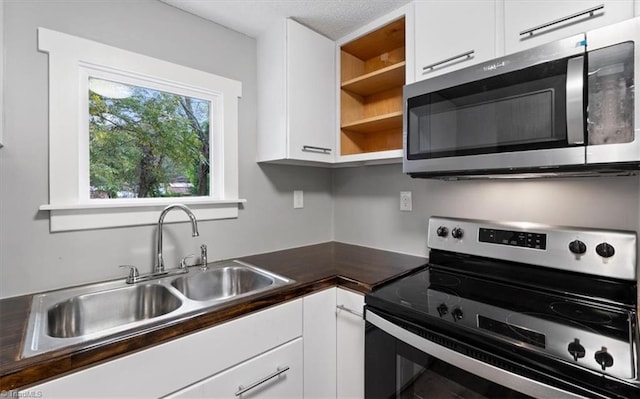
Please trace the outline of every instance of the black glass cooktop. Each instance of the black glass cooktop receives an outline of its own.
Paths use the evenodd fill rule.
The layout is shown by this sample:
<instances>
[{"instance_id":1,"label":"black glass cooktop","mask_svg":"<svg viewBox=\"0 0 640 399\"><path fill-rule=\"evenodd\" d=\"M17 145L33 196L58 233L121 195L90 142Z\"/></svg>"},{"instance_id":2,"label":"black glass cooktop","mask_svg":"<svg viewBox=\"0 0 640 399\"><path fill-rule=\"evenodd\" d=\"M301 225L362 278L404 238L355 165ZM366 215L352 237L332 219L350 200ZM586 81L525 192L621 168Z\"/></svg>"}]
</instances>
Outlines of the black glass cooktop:
<instances>
[{"instance_id":1,"label":"black glass cooktop","mask_svg":"<svg viewBox=\"0 0 640 399\"><path fill-rule=\"evenodd\" d=\"M460 301L469 300L494 307L492 318L496 319L496 312L500 314L499 322L507 322L515 314L530 315L553 323L596 333L625 341L629 340L628 310L598 301L589 301L581 296L564 295L497 280L485 278L470 274L457 272L431 265L420 271L390 283L368 294L365 300L367 305L397 314L402 314L414 320L428 322L432 319L444 318L443 312L450 314Z\"/></svg>"}]
</instances>

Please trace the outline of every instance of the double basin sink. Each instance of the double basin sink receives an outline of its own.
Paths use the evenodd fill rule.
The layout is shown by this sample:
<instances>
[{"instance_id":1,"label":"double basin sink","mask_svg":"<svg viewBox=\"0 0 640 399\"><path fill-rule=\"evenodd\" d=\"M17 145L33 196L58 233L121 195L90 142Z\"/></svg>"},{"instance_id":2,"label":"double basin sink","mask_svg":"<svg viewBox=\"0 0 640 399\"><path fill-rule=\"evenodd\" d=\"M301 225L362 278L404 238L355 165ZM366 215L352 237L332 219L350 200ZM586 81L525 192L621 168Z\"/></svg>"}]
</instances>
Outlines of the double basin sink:
<instances>
[{"instance_id":1,"label":"double basin sink","mask_svg":"<svg viewBox=\"0 0 640 399\"><path fill-rule=\"evenodd\" d=\"M205 270L198 267L189 267L189 272L178 277L167 277L136 284L126 284L124 280L106 282L45 293L34 296L22 356L26 357L89 341L115 340L137 329L174 322L203 311L213 311L231 300L275 289L294 281L237 260L213 263Z\"/></svg>"}]
</instances>

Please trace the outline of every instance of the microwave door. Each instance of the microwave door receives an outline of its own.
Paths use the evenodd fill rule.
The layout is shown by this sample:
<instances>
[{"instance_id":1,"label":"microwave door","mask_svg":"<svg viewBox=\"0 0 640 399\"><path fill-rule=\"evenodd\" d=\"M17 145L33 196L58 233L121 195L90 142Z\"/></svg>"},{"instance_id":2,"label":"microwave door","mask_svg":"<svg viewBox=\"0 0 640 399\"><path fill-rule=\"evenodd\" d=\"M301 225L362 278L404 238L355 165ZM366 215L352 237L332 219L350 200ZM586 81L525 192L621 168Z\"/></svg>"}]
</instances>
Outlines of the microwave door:
<instances>
[{"instance_id":1,"label":"microwave door","mask_svg":"<svg viewBox=\"0 0 640 399\"><path fill-rule=\"evenodd\" d=\"M637 43L640 39L640 27L636 19L588 32L588 99L587 136L588 143L586 156L588 165L619 163L630 163L640 161L640 133L635 116L640 107L640 98L634 94L636 71L640 65L640 56Z\"/></svg>"},{"instance_id":2,"label":"microwave door","mask_svg":"<svg viewBox=\"0 0 640 399\"><path fill-rule=\"evenodd\" d=\"M585 165L584 134L584 57L580 55L533 66L490 78L440 90L407 99L405 103L405 161L405 173L430 172L452 172L509 170L576 165Z\"/></svg>"},{"instance_id":3,"label":"microwave door","mask_svg":"<svg viewBox=\"0 0 640 399\"><path fill-rule=\"evenodd\" d=\"M585 125L584 84L585 68L584 35L579 35L548 46L544 46L499 59L488 66L478 65L406 86L404 94L404 172L423 177L453 175L485 174L571 166L585 166Z\"/></svg>"}]
</instances>

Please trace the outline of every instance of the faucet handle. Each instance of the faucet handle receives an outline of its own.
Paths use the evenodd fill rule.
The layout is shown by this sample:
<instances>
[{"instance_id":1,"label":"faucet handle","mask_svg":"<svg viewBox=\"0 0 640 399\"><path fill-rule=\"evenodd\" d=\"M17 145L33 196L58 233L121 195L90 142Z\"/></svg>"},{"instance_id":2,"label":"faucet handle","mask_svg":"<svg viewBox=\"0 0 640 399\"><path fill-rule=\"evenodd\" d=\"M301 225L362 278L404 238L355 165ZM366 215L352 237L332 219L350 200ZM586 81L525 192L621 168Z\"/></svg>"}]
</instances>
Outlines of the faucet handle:
<instances>
[{"instance_id":1,"label":"faucet handle","mask_svg":"<svg viewBox=\"0 0 640 399\"><path fill-rule=\"evenodd\" d=\"M126 281L129 285L137 281L136 280L139 276L139 272L137 268L135 266L131 265L121 265L118 267L123 268L129 268L129 274Z\"/></svg>"},{"instance_id":2,"label":"faucet handle","mask_svg":"<svg viewBox=\"0 0 640 399\"><path fill-rule=\"evenodd\" d=\"M180 267L181 269L185 269L188 267L187 263L186 263L189 258L193 258L196 256L193 254L191 254L184 257L180 260Z\"/></svg>"},{"instance_id":3,"label":"faucet handle","mask_svg":"<svg viewBox=\"0 0 640 399\"><path fill-rule=\"evenodd\" d=\"M207 257L207 246L206 244L202 244L200 248L201 250L201 254L200 258L201 268L203 271L206 271L208 267L207 264L208 262Z\"/></svg>"}]
</instances>

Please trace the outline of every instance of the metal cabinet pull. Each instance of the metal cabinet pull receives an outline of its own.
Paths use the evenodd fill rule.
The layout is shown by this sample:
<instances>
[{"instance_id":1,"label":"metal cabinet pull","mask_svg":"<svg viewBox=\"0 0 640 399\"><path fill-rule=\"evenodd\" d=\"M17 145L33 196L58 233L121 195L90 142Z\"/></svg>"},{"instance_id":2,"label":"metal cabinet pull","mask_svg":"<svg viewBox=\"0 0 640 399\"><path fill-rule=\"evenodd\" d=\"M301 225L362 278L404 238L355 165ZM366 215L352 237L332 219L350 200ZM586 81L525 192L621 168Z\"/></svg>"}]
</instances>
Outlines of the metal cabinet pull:
<instances>
[{"instance_id":1,"label":"metal cabinet pull","mask_svg":"<svg viewBox=\"0 0 640 399\"><path fill-rule=\"evenodd\" d=\"M238 388L238 390L235 394L236 397L238 397L250 390L255 388L260 385L276 377L289 370L290 369L289 365L284 367L277 367L277 371L265 377L260 380L253 383L246 387L243 387L241 384Z\"/></svg>"},{"instance_id":2,"label":"metal cabinet pull","mask_svg":"<svg viewBox=\"0 0 640 399\"><path fill-rule=\"evenodd\" d=\"M461 54L445 59L429 65L423 67L423 72L434 69L435 67L463 57L470 58L474 55L475 51L476 50L471 50Z\"/></svg>"},{"instance_id":3,"label":"metal cabinet pull","mask_svg":"<svg viewBox=\"0 0 640 399\"><path fill-rule=\"evenodd\" d=\"M599 5L564 17L563 17L541 25L520 32L520 36L528 34L532 36L535 31L554 25L588 14L590 14L590 17L593 17L595 12L599 10L604 9L604 4Z\"/></svg>"},{"instance_id":4,"label":"metal cabinet pull","mask_svg":"<svg viewBox=\"0 0 640 399\"><path fill-rule=\"evenodd\" d=\"M330 154L332 150L331 148L318 147L314 146L304 145L303 144L302 151L311 152L317 152L326 154Z\"/></svg>"},{"instance_id":5,"label":"metal cabinet pull","mask_svg":"<svg viewBox=\"0 0 640 399\"><path fill-rule=\"evenodd\" d=\"M345 311L356 316L360 318L364 318L363 315L363 314L348 308L341 304L342 305L336 305L337 309Z\"/></svg>"}]
</instances>

